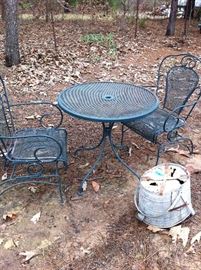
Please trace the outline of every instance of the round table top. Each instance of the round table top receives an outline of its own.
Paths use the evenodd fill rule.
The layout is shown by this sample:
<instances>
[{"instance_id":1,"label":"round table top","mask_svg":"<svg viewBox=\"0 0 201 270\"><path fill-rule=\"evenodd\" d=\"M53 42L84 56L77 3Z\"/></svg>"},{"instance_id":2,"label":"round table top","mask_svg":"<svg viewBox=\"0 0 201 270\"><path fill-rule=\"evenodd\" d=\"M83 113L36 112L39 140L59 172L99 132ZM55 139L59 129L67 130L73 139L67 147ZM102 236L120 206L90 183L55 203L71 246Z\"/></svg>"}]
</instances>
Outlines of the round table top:
<instances>
[{"instance_id":1,"label":"round table top","mask_svg":"<svg viewBox=\"0 0 201 270\"><path fill-rule=\"evenodd\" d=\"M151 113L156 110L159 104L158 99L155 94L150 91L146 88L126 83L108 82L95 82L89 83L79 84L63 90L58 96L58 106L65 112L75 117L92 121L103 122L114 122L129 121L141 118Z\"/></svg>"}]
</instances>

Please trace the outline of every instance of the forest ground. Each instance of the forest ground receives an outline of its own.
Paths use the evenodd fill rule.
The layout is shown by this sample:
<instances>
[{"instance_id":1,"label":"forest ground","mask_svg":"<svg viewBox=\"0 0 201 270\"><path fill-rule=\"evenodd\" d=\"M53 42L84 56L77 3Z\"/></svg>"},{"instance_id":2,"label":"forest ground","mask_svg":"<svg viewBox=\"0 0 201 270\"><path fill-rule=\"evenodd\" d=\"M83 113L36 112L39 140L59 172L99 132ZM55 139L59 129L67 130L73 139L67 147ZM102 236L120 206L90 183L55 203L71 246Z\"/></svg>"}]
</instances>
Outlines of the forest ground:
<instances>
[{"instance_id":1,"label":"forest ground","mask_svg":"<svg viewBox=\"0 0 201 270\"><path fill-rule=\"evenodd\" d=\"M147 229L147 225L137 220L133 197L137 182L135 178L116 161L108 146L104 161L94 173L92 179L99 188L96 193L90 181L84 196L79 198L76 194L80 179L87 172L97 153L84 152L77 158L73 158L73 153L77 146L85 144L95 143L101 134L101 126L97 123L86 122L65 115L63 125L68 131L68 152L70 159L68 170L61 173L65 187L66 203L62 206L59 202L59 197L57 192L54 188L45 186L39 187L28 186L10 191L1 197L0 206L0 269L18 270L20 269L49 270L143 270L147 269L160 270L188 270L201 269L201 245L198 240L192 247L190 243L193 236L201 231L201 189L199 173L192 173L191 177L192 185L192 202L196 215L182 223L182 227L188 227L190 232L186 246L179 240L174 243L167 231L154 232ZM143 29L139 30L138 37L134 39L134 28L123 21L107 21L87 20L61 21L55 23L57 46L57 52L55 52L51 26L43 22L23 20L20 26L20 44L22 59L21 65L7 69L3 64L3 25L1 21L0 36L0 74L4 76L11 97L14 101L47 100L55 101L58 93L63 89L73 84L89 81L105 80L120 81L143 84L155 84L157 67L161 59L166 55L187 52L200 56L201 52L200 36L196 23L192 20L187 39L182 38L183 21L177 21L176 36L169 38L165 37L167 20L146 21ZM154 165L156 154L156 147L131 132L127 132L125 142L132 150L130 155L122 150L121 157L141 174ZM201 108L195 110L196 117L189 118L188 126L184 131L194 142L197 153L195 157L199 160L200 156L201 126L200 122ZM168 152L161 158L161 162L169 161L185 165L190 161L190 156L184 156L179 153ZM89 33L95 34L100 33L107 38L102 43L85 43L82 38ZM120 124L114 130L114 136L117 141L121 133ZM32 216L40 212L40 219L34 224L31 220Z\"/></svg>"}]
</instances>

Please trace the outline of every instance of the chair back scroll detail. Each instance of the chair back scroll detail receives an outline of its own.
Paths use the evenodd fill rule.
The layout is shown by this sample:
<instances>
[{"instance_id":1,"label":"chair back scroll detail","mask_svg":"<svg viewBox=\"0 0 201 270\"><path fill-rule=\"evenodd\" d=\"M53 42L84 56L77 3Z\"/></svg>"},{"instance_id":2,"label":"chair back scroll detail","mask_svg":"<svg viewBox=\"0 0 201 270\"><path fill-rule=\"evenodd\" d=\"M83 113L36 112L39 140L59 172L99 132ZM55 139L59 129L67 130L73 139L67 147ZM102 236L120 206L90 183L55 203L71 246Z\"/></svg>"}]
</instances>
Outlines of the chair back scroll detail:
<instances>
[{"instance_id":1,"label":"chair back scroll detail","mask_svg":"<svg viewBox=\"0 0 201 270\"><path fill-rule=\"evenodd\" d=\"M201 62L200 59L190 54L180 54L178 55L170 55L164 58L159 66L158 72L157 87L157 93L160 97L162 91L160 90L164 88L162 95L162 108L168 111L172 111L176 108L179 108L174 113L181 114L186 106L183 106L192 100L197 101L200 97L200 87L199 74L201 66ZM184 117L186 120L191 113L193 108L189 108L189 109L186 113Z\"/></svg>"}]
</instances>

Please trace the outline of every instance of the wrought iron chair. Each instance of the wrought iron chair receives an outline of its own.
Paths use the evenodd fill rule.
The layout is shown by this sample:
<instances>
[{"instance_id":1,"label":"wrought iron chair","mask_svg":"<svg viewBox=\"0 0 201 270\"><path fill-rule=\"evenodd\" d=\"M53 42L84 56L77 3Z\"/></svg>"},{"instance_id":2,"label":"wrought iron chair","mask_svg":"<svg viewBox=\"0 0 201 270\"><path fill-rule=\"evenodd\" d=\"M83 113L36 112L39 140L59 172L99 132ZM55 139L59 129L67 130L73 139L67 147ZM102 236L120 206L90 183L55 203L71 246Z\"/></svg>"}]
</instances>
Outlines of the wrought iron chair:
<instances>
[{"instance_id":1,"label":"wrought iron chair","mask_svg":"<svg viewBox=\"0 0 201 270\"><path fill-rule=\"evenodd\" d=\"M193 151L193 144L190 138L188 138L180 134L179 131L186 125L186 121L191 114L196 105L200 99L201 91L199 76L201 72L201 60L197 57L190 54L179 54L177 55L170 55L165 57L161 62L158 69L156 89L156 93L161 102L161 106L151 114L142 119L131 122L124 122L122 126L122 137L121 142L123 145L124 132L129 129L135 132L151 142L158 145L156 164L157 164L162 153L166 151L172 144L182 144L187 147L191 154Z\"/></svg>"},{"instance_id":2,"label":"wrought iron chair","mask_svg":"<svg viewBox=\"0 0 201 270\"><path fill-rule=\"evenodd\" d=\"M59 172L60 163L67 169L67 133L65 129L59 127L61 124L63 119L63 115L60 109L56 105L49 102L36 102L13 104L9 103L7 91L2 77L0 77L0 151L6 173L5 180L1 181L0 186L0 195L12 188L24 184L46 184L55 185L58 187L61 200L63 203L63 196L61 179ZM17 126L17 117L16 109L21 108L23 116L30 112L31 107L37 107L37 114L27 117L24 121L20 120L20 127ZM35 119L37 123L32 127L27 128L27 127L22 128L23 125L26 126L28 122L35 122L30 119ZM50 124L49 117L53 115L57 122L52 126ZM39 112L43 112L44 114L38 115ZM48 114L46 111L48 106ZM37 127L39 123L41 127Z\"/></svg>"}]
</instances>

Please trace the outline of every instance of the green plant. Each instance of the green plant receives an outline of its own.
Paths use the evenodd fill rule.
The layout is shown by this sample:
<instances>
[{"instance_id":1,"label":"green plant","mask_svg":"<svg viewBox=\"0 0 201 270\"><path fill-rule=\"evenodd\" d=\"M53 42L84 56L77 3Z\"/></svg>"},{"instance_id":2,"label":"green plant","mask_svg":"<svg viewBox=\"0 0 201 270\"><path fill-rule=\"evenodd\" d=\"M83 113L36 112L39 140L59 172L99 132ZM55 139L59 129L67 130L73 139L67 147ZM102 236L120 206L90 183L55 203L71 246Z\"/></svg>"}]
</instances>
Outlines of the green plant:
<instances>
[{"instance_id":1,"label":"green plant","mask_svg":"<svg viewBox=\"0 0 201 270\"><path fill-rule=\"evenodd\" d=\"M24 1L20 1L19 4L22 9L28 9L32 7L32 4L30 2Z\"/></svg>"},{"instance_id":2,"label":"green plant","mask_svg":"<svg viewBox=\"0 0 201 270\"><path fill-rule=\"evenodd\" d=\"M103 44L105 41L105 36L103 34L99 33L98 34L90 33L92 34L87 34L83 36L82 36L81 40L87 43L96 43Z\"/></svg>"},{"instance_id":3,"label":"green plant","mask_svg":"<svg viewBox=\"0 0 201 270\"><path fill-rule=\"evenodd\" d=\"M113 34L111 33L109 33L107 37L108 44L109 50L110 51L108 51L110 55L116 55L117 49L116 42L114 41Z\"/></svg>"},{"instance_id":4,"label":"green plant","mask_svg":"<svg viewBox=\"0 0 201 270\"><path fill-rule=\"evenodd\" d=\"M116 43L114 39L113 33L110 33L105 35L101 33L89 33L91 34L87 34L83 36L82 36L81 40L86 43L91 44L98 44L104 46L108 49L108 54L113 56L116 55L117 49Z\"/></svg>"},{"instance_id":5,"label":"green plant","mask_svg":"<svg viewBox=\"0 0 201 270\"><path fill-rule=\"evenodd\" d=\"M81 40L84 42L92 44L94 43L106 46L109 48L114 48L112 47L116 46L113 35L114 34L110 33L105 35L101 33L89 33L91 34L87 34L81 37Z\"/></svg>"},{"instance_id":6,"label":"green plant","mask_svg":"<svg viewBox=\"0 0 201 270\"><path fill-rule=\"evenodd\" d=\"M121 7L121 0L108 0L109 5L110 5L113 10L116 10Z\"/></svg>"},{"instance_id":7,"label":"green plant","mask_svg":"<svg viewBox=\"0 0 201 270\"><path fill-rule=\"evenodd\" d=\"M69 2L70 6L76 7L76 5L77 5L79 1L77 0L70 0Z\"/></svg>"},{"instance_id":8,"label":"green plant","mask_svg":"<svg viewBox=\"0 0 201 270\"><path fill-rule=\"evenodd\" d=\"M146 23L147 19L145 18L140 18L138 22L139 26L139 28L143 28L143 30L146 26Z\"/></svg>"}]
</instances>

